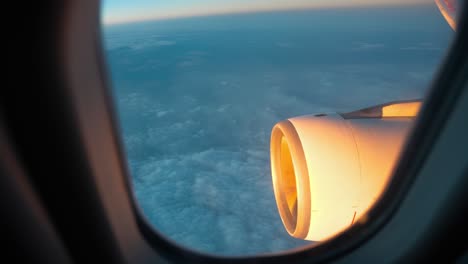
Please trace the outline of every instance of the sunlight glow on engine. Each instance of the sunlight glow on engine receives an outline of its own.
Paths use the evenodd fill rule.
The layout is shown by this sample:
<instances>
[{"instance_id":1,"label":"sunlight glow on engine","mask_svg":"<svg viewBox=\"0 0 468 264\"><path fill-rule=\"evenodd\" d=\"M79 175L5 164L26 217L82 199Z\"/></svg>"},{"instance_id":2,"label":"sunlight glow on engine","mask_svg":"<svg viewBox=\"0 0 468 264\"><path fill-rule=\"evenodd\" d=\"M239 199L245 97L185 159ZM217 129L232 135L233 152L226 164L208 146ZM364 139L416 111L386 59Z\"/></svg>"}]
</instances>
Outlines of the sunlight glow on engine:
<instances>
[{"instance_id":1,"label":"sunlight glow on engine","mask_svg":"<svg viewBox=\"0 0 468 264\"><path fill-rule=\"evenodd\" d=\"M414 117L418 114L421 104L421 102L406 102L408 103L393 104L386 106L385 105L382 109L382 117Z\"/></svg>"},{"instance_id":2,"label":"sunlight glow on engine","mask_svg":"<svg viewBox=\"0 0 468 264\"><path fill-rule=\"evenodd\" d=\"M274 191L279 213L286 229L291 236L307 240L322 241L330 238L345 230L363 216L384 191L413 122L413 118L418 113L421 102L404 102L381 106L382 118L345 118L341 115L300 116L280 122L273 127L271 138L271 166Z\"/></svg>"}]
</instances>

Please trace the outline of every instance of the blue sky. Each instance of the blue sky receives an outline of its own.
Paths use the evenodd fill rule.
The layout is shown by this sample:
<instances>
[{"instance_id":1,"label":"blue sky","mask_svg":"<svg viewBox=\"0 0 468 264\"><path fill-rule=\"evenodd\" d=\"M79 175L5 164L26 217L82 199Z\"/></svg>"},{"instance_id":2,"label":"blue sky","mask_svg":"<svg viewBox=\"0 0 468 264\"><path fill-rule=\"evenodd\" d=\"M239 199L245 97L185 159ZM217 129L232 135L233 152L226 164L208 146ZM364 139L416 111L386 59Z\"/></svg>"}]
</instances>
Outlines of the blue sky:
<instances>
[{"instance_id":1,"label":"blue sky","mask_svg":"<svg viewBox=\"0 0 468 264\"><path fill-rule=\"evenodd\" d=\"M280 0L169 0L164 1L152 0L105 0L103 4L103 20L104 24L111 24L151 20L184 17L199 16L228 13L264 11L275 10L291 9L343 7L349 7L389 5L409 5L434 2L430 0L290 0L286 1Z\"/></svg>"}]
</instances>

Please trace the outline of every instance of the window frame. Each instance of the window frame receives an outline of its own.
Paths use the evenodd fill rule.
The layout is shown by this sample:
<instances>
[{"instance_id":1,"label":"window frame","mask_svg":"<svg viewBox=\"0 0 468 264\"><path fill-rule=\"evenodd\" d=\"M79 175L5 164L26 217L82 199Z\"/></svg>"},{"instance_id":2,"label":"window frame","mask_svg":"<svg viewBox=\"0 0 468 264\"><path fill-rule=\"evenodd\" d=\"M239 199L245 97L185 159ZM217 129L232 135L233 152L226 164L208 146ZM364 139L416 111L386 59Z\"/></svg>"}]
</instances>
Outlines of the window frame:
<instances>
[{"instance_id":1,"label":"window frame","mask_svg":"<svg viewBox=\"0 0 468 264\"><path fill-rule=\"evenodd\" d=\"M95 214L90 215L90 219L100 219L96 228L109 229L102 232L109 247L108 255L114 254L129 263L141 263L162 261L192 263L313 263L333 261L346 263L365 260L378 252L386 252L394 260L426 258L412 250L424 246L420 241L403 241L398 247L378 249L379 243L389 232L388 228L409 218L401 212L414 206L414 199L424 199L424 180L433 177L427 170L429 160L455 144L447 135L454 131L468 134L468 129L460 120L460 115L468 106L467 84L468 10L465 6L454 41L436 76L406 147L395 170L393 178L386 191L381 198L369 212L365 223L353 227L333 239L311 246L278 253L239 257L217 256L194 251L181 246L166 237L150 225L140 210L132 191L130 175L112 99L111 82L108 77L100 30L100 2L91 0L67 1L61 8L57 8L51 21L58 26L51 37L56 44L51 47L58 66L61 70L57 73L61 82L53 98L64 98L63 108L70 119L64 127L75 133L63 134L74 142L73 155L85 169L74 173L85 180L79 183L83 190L90 189L81 196L90 195L86 202L94 205ZM441 204L451 208L460 204L447 204L468 196L453 186L448 186L446 192L433 194L440 199L449 199ZM465 157L455 157L446 164L454 163L458 173L453 173L452 181L466 183ZM436 224L426 220L420 230L414 230L415 238L424 238L428 231L424 229ZM68 219L56 220L57 208L47 207L48 212L56 223L73 221ZM64 240L70 239L65 226L57 227ZM466 138L457 139L459 144L467 143ZM440 211L429 207L440 218Z\"/></svg>"}]
</instances>

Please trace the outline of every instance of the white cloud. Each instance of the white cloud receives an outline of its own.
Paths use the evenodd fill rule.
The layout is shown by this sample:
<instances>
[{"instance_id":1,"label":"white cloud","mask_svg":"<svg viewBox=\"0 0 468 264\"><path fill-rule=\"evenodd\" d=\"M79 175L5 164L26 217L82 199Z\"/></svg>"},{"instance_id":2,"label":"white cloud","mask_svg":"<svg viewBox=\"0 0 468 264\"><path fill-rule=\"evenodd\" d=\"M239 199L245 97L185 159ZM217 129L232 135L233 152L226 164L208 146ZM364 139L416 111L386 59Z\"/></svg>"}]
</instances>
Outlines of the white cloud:
<instances>
[{"instance_id":1,"label":"white cloud","mask_svg":"<svg viewBox=\"0 0 468 264\"><path fill-rule=\"evenodd\" d=\"M374 43L360 42L356 42L352 44L354 45L353 50L361 50L359 51L366 50L370 50L381 49L385 47L386 46L382 43Z\"/></svg>"},{"instance_id":2,"label":"white cloud","mask_svg":"<svg viewBox=\"0 0 468 264\"><path fill-rule=\"evenodd\" d=\"M415 51L413 50L420 51L434 51L441 50L441 48L431 43L423 42L424 43L420 43L413 45L400 48L400 50Z\"/></svg>"},{"instance_id":3,"label":"white cloud","mask_svg":"<svg viewBox=\"0 0 468 264\"><path fill-rule=\"evenodd\" d=\"M286 41L282 42L279 42L275 43L276 46L282 48L291 48L295 45L291 42Z\"/></svg>"},{"instance_id":4,"label":"white cloud","mask_svg":"<svg viewBox=\"0 0 468 264\"><path fill-rule=\"evenodd\" d=\"M155 41L151 46L157 46L155 47L162 46L171 46L176 44L176 42L175 41L163 40L157 40L159 41Z\"/></svg>"}]
</instances>

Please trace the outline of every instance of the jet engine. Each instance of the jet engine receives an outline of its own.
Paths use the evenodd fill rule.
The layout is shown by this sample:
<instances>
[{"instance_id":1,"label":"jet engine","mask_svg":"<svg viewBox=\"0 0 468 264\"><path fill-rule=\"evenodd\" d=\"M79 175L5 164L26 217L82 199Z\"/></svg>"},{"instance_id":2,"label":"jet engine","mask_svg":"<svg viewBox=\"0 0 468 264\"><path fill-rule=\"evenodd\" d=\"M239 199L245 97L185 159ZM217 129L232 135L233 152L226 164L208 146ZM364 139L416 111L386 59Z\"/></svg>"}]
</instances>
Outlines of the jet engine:
<instances>
[{"instance_id":1,"label":"jet engine","mask_svg":"<svg viewBox=\"0 0 468 264\"><path fill-rule=\"evenodd\" d=\"M343 231L358 220L373 204L384 191L407 135L420 108L421 101L400 101L372 107L349 113L335 114L321 114L295 117L279 122L273 127L271 137L271 169L275 197L279 213L285 228L291 236L305 240L320 241L327 239Z\"/></svg>"}]
</instances>

